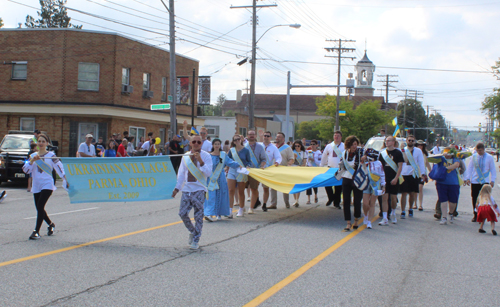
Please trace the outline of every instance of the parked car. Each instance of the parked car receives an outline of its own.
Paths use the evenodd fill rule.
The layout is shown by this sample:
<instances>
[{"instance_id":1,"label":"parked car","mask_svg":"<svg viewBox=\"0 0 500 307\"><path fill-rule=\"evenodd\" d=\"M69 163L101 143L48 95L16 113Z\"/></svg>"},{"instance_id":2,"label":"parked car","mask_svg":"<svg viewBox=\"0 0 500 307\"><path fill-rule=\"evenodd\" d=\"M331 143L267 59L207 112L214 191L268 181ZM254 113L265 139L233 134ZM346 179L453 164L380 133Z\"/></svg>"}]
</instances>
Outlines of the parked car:
<instances>
[{"instance_id":1,"label":"parked car","mask_svg":"<svg viewBox=\"0 0 500 307\"><path fill-rule=\"evenodd\" d=\"M384 144L385 137L377 136L373 136L375 137L371 137L365 144L365 149L372 148L378 151L379 151L383 148ZM396 139L399 143L399 145L404 144L406 147L406 138L397 137Z\"/></svg>"},{"instance_id":2,"label":"parked car","mask_svg":"<svg viewBox=\"0 0 500 307\"><path fill-rule=\"evenodd\" d=\"M485 152L491 155L496 155L496 149L492 148L485 148Z\"/></svg>"},{"instance_id":3,"label":"parked car","mask_svg":"<svg viewBox=\"0 0 500 307\"><path fill-rule=\"evenodd\" d=\"M28 176L23 172L22 168L25 162L29 159L28 154L30 150L30 144L33 138L33 133L28 131L9 131L7 135L4 136L0 145L0 183L5 182L9 180L15 182L28 182ZM57 146L53 146L49 136L49 144L46 150L57 152Z\"/></svg>"}]
</instances>

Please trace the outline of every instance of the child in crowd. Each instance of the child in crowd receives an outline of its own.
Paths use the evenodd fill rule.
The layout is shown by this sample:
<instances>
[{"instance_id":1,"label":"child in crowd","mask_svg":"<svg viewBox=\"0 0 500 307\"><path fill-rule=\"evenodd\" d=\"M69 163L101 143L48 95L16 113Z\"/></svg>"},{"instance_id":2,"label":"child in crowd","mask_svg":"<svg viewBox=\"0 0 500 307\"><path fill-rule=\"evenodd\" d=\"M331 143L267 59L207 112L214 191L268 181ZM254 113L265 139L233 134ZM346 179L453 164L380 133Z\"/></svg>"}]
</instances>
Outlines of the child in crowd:
<instances>
[{"instance_id":1,"label":"child in crowd","mask_svg":"<svg viewBox=\"0 0 500 307\"><path fill-rule=\"evenodd\" d=\"M477 212L477 220L480 224L479 233L484 233L486 232L483 228L485 221L486 220L491 223L492 234L497 236L497 233L494 228L495 228L495 222L497 222L497 215L500 216L500 211L495 201L491 195L492 187L488 184L484 184L480 191L476 208Z\"/></svg>"}]
</instances>

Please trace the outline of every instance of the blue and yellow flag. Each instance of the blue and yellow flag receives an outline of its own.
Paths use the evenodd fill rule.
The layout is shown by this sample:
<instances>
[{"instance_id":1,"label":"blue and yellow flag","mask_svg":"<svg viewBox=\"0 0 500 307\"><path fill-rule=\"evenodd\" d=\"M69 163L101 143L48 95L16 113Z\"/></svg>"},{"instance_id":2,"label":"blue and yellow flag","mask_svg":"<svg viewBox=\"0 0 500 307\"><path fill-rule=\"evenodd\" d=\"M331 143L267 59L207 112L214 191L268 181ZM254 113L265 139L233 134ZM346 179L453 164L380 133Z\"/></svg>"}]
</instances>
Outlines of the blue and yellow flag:
<instances>
[{"instance_id":1,"label":"blue and yellow flag","mask_svg":"<svg viewBox=\"0 0 500 307\"><path fill-rule=\"evenodd\" d=\"M397 117L395 117L392 121L392 125L395 126L397 126Z\"/></svg>"},{"instance_id":2,"label":"blue and yellow flag","mask_svg":"<svg viewBox=\"0 0 500 307\"><path fill-rule=\"evenodd\" d=\"M400 135L400 130L399 125L397 125L394 132L393 136L396 137L399 133Z\"/></svg>"},{"instance_id":3,"label":"blue and yellow flag","mask_svg":"<svg viewBox=\"0 0 500 307\"><path fill-rule=\"evenodd\" d=\"M342 180L337 180L334 175L339 168L315 167L293 167L279 166L277 167L269 167L265 169L255 168L248 168L249 176L269 187L280 192L290 194L298 193L314 187L339 186L342 184Z\"/></svg>"},{"instance_id":4,"label":"blue and yellow flag","mask_svg":"<svg viewBox=\"0 0 500 307\"><path fill-rule=\"evenodd\" d=\"M346 111L344 110L339 110L339 116L346 116Z\"/></svg>"},{"instance_id":5,"label":"blue and yellow flag","mask_svg":"<svg viewBox=\"0 0 500 307\"><path fill-rule=\"evenodd\" d=\"M195 129L197 128L192 127L191 130L191 134L194 135L199 135L199 132Z\"/></svg>"}]
</instances>

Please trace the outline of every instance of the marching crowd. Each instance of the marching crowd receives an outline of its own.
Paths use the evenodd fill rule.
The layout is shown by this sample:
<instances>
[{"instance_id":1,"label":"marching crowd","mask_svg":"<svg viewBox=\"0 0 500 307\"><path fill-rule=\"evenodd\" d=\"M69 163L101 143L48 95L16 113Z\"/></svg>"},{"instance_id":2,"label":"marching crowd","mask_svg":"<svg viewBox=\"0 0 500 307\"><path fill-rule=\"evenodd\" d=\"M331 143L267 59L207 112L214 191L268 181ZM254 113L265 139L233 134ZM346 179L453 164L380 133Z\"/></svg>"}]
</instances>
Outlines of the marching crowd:
<instances>
[{"instance_id":1,"label":"marching crowd","mask_svg":"<svg viewBox=\"0 0 500 307\"><path fill-rule=\"evenodd\" d=\"M385 137L383 150L378 151L371 148L363 148L357 136L343 137L341 131L335 131L333 140L321 152L318 141L312 139L307 149L303 141L298 140L289 145L285 143L286 137L282 132L277 133L274 144L271 132L267 131L258 136L255 130L249 130L246 136L235 134L230 141L224 143L219 139L208 140L206 128L200 128L200 133L189 135L185 121L183 137L176 135L169 145L172 163L177 173L177 183L171 197L182 191L179 214L190 233L189 244L192 249L198 249L204 219L211 222L225 218L233 219L233 206L238 206L236 217L252 214L260 207L266 212L277 208L277 191L263 185L263 196L258 195L260 182L240 170L244 168L264 168L276 166L297 167L320 167L339 168L335 176L341 185L324 187L328 198L326 205L343 210L346 225L343 231L350 231L364 224L371 230L377 201L380 207L381 227L397 223L396 209L399 202L401 207L400 218L413 217L416 209L423 211L423 185L429 181L428 177L434 180L438 196L435 217L444 225L454 222L461 185L470 185L474 217L471 222L480 222L479 232L484 233L483 225L485 221L491 222L492 232L495 236L494 224L500 212L490 193L497 175L493 157L485 152L484 144L478 143L467 168L455 146L449 145L441 155L429 156L425 142L416 140L412 135L407 136L405 144L399 144L394 136ZM40 133L37 137L38 152L33 153L22 169L32 176L32 188L38 213L36 226L29 239L38 239L41 226L44 220L49 226L48 235L53 234L55 226L43 208L55 187L51 170L56 170L60 177L66 179L61 163L54 154L46 149L48 138ZM133 148L133 139L125 135L120 144L114 134L105 147L101 138L93 145L93 136L88 134L78 150L78 157L125 157L142 150L144 155L158 155L157 141L150 132L147 141L140 142L138 148ZM300 193L293 194L293 204L288 194L283 193L283 200L286 208L299 207ZM311 204L311 195L318 203L318 187L306 190L307 204ZM245 190L249 191L249 209L245 209ZM194 225L189 217L190 209L194 210ZM67 187L68 183L64 180L63 185Z\"/></svg>"}]
</instances>

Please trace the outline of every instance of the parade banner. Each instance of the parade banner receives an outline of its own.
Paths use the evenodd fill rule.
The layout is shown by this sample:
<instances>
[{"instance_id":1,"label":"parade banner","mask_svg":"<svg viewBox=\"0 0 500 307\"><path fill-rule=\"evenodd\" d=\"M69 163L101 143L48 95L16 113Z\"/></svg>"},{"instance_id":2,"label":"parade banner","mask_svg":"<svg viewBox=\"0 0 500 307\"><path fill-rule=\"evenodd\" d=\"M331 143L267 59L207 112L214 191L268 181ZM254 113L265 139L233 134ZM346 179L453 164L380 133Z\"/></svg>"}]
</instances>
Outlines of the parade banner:
<instances>
[{"instance_id":1,"label":"parade banner","mask_svg":"<svg viewBox=\"0 0 500 307\"><path fill-rule=\"evenodd\" d=\"M108 158L61 158L69 186L68 192L71 203L148 201L155 200L169 199L176 184L176 174L168 156L152 156L154 157Z\"/></svg>"}]
</instances>

